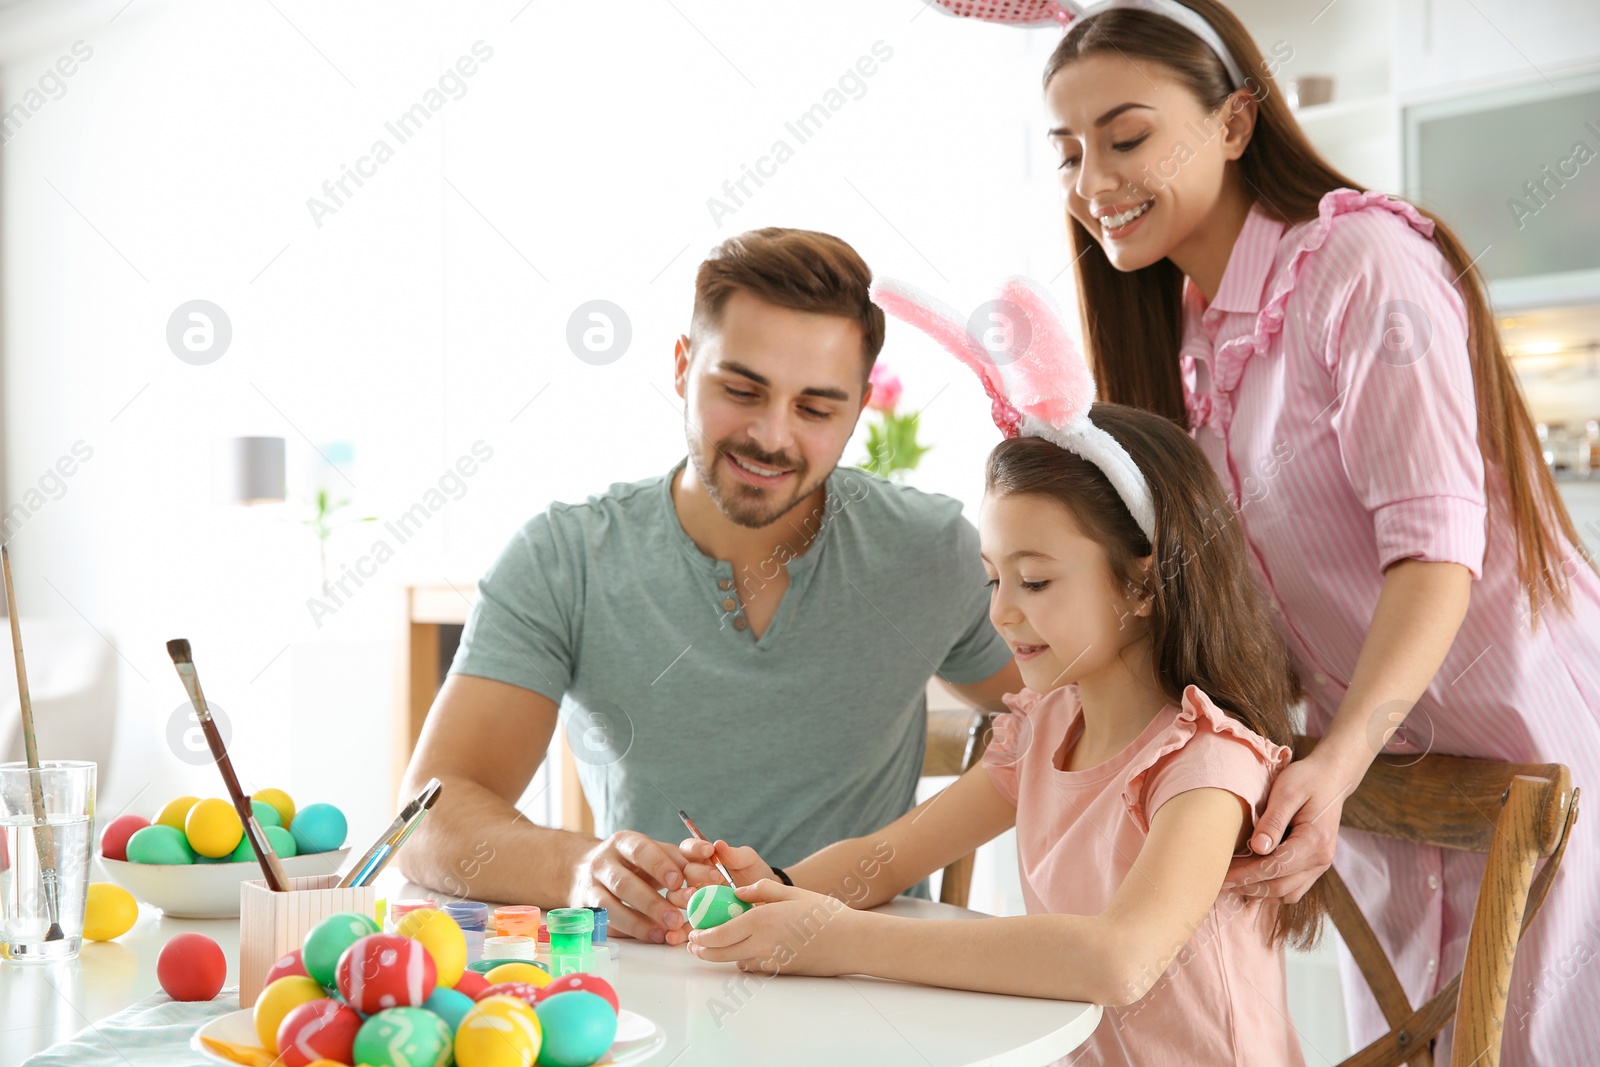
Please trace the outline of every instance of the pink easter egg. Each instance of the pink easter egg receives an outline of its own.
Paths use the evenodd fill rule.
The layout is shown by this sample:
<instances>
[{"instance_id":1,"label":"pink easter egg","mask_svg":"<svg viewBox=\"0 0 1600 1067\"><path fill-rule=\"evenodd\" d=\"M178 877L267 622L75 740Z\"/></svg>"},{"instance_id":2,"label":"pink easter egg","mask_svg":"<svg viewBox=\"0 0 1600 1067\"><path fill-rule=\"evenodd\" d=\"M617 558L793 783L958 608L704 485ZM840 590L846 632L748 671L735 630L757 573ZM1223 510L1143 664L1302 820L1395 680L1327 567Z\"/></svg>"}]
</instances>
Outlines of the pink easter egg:
<instances>
[{"instance_id":1,"label":"pink easter egg","mask_svg":"<svg viewBox=\"0 0 1600 1067\"><path fill-rule=\"evenodd\" d=\"M113 819L106 827L101 838L101 854L106 858L121 861L127 861L126 848L128 839L139 830L151 824L139 815L125 814Z\"/></svg>"},{"instance_id":2,"label":"pink easter egg","mask_svg":"<svg viewBox=\"0 0 1600 1067\"><path fill-rule=\"evenodd\" d=\"M420 1007L435 989L437 981L436 967L430 954L420 942L399 935L379 933L365 936L352 943L340 957L336 971L337 987L349 1006L367 1015L398 1006Z\"/></svg>"},{"instance_id":3,"label":"pink easter egg","mask_svg":"<svg viewBox=\"0 0 1600 1067\"><path fill-rule=\"evenodd\" d=\"M310 1001L297 1005L283 1019L277 1032L278 1060L287 1067L304 1067L315 1062L330 1060L341 1063L353 1063L353 1048L356 1035L364 1020L354 1009L330 998Z\"/></svg>"},{"instance_id":4,"label":"pink easter egg","mask_svg":"<svg viewBox=\"0 0 1600 1067\"><path fill-rule=\"evenodd\" d=\"M514 982L504 982L489 986L473 999L480 1000L490 996L499 995L510 996L522 1001L531 1007L535 1004L540 989L530 983Z\"/></svg>"},{"instance_id":5,"label":"pink easter egg","mask_svg":"<svg viewBox=\"0 0 1600 1067\"><path fill-rule=\"evenodd\" d=\"M478 999L491 984L481 973L469 969L463 972L453 988L474 1000Z\"/></svg>"}]
</instances>

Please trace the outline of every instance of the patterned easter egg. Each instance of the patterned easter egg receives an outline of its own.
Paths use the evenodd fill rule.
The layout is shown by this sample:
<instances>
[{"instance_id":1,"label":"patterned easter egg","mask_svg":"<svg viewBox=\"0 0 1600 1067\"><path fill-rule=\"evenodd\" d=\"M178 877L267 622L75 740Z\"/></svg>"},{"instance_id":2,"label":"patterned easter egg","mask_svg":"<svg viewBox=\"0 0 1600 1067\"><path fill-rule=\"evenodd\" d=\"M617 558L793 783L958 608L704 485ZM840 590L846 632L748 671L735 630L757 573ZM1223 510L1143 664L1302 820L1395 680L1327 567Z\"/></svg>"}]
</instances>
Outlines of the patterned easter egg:
<instances>
[{"instance_id":1,"label":"patterned easter egg","mask_svg":"<svg viewBox=\"0 0 1600 1067\"><path fill-rule=\"evenodd\" d=\"M268 971L263 982L263 988L282 977L293 976L309 976L302 961L302 949L295 949L277 960Z\"/></svg>"},{"instance_id":2,"label":"patterned easter egg","mask_svg":"<svg viewBox=\"0 0 1600 1067\"><path fill-rule=\"evenodd\" d=\"M580 972L563 976L555 979L547 986L539 990L536 998L536 1004L558 993L579 990L590 992L602 997L610 1004L614 1012L620 1013L620 999L611 984L604 979L592 974Z\"/></svg>"},{"instance_id":3,"label":"patterned easter egg","mask_svg":"<svg viewBox=\"0 0 1600 1067\"><path fill-rule=\"evenodd\" d=\"M396 927L396 932L402 936L409 937L423 944L433 958L437 971L437 983L440 987L449 988L454 986L465 969L467 961L467 947L464 933L454 919L442 911L434 908L419 908L404 915Z\"/></svg>"},{"instance_id":4,"label":"patterned easter egg","mask_svg":"<svg viewBox=\"0 0 1600 1067\"><path fill-rule=\"evenodd\" d=\"M335 983L338 964L343 953L359 939L379 932L378 925L371 916L354 912L344 912L327 917L309 930L302 942L302 964L307 974L323 986L332 987Z\"/></svg>"},{"instance_id":5,"label":"patterned easter egg","mask_svg":"<svg viewBox=\"0 0 1600 1067\"><path fill-rule=\"evenodd\" d=\"M336 968L336 979L339 991L350 1005L366 1015L396 1007L420 1007L436 988L437 978L434 961L424 946L414 940L397 935L380 933L362 937L345 950Z\"/></svg>"},{"instance_id":6,"label":"patterned easter egg","mask_svg":"<svg viewBox=\"0 0 1600 1067\"><path fill-rule=\"evenodd\" d=\"M589 1067L605 1056L615 1039L619 1017L604 998L594 993L579 990L563 992L541 1000L535 1007L544 1035L544 1043L536 1061L541 1067Z\"/></svg>"},{"instance_id":7,"label":"patterned easter egg","mask_svg":"<svg viewBox=\"0 0 1600 1067\"><path fill-rule=\"evenodd\" d=\"M401 1006L380 1011L368 1018L359 1031L354 1042L353 1062L374 1067L446 1067L452 1061L453 1037L444 1020L432 1012L418 1007Z\"/></svg>"},{"instance_id":8,"label":"patterned easter egg","mask_svg":"<svg viewBox=\"0 0 1600 1067\"><path fill-rule=\"evenodd\" d=\"M306 1067L318 1060L329 1059L345 1063L353 1062L354 1041L363 1024L361 1016L348 1006L330 998L325 998L298 1004L281 1021L276 1037L279 1061L287 1067Z\"/></svg>"},{"instance_id":9,"label":"patterned easter egg","mask_svg":"<svg viewBox=\"0 0 1600 1067\"><path fill-rule=\"evenodd\" d=\"M522 1001L532 1007L536 1001L541 988L527 983L517 982L502 982L488 986L476 999L481 1000L495 996L509 996Z\"/></svg>"},{"instance_id":10,"label":"patterned easter egg","mask_svg":"<svg viewBox=\"0 0 1600 1067\"><path fill-rule=\"evenodd\" d=\"M477 1002L463 1020L455 1035L454 1051L457 1067L532 1067L543 1045L543 1026L532 1008L514 997L493 996Z\"/></svg>"},{"instance_id":11,"label":"patterned easter egg","mask_svg":"<svg viewBox=\"0 0 1600 1067\"><path fill-rule=\"evenodd\" d=\"M733 888L726 885L704 885L692 895L689 905L689 917L692 926L698 930L718 926L750 909L751 905L738 899Z\"/></svg>"},{"instance_id":12,"label":"patterned easter egg","mask_svg":"<svg viewBox=\"0 0 1600 1067\"><path fill-rule=\"evenodd\" d=\"M253 1006L253 1020L256 1033L263 1047L271 1054L277 1054L277 1033L284 1018L295 1008L302 1004L326 998L326 991L311 977L291 975L276 980L265 987Z\"/></svg>"}]
</instances>

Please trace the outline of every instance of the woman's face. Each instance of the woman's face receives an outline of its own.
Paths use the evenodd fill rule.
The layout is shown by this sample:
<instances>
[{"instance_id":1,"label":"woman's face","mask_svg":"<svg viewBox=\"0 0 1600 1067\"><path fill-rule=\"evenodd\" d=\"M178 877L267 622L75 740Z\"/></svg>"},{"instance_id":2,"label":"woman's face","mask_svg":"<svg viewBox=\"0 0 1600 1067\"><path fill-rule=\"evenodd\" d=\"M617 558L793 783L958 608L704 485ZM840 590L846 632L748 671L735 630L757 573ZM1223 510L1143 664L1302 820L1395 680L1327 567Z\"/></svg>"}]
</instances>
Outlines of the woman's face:
<instances>
[{"instance_id":1,"label":"woman's face","mask_svg":"<svg viewBox=\"0 0 1600 1067\"><path fill-rule=\"evenodd\" d=\"M1071 62L1052 77L1045 90L1052 144L1057 148L1066 210L1101 244L1114 268L1134 271L1180 252L1198 233L1223 192L1227 162L1238 158L1248 141L1249 123L1233 113L1235 107L1254 108L1248 93L1237 92L1213 113L1169 69L1158 63L1097 53Z\"/></svg>"}]
</instances>

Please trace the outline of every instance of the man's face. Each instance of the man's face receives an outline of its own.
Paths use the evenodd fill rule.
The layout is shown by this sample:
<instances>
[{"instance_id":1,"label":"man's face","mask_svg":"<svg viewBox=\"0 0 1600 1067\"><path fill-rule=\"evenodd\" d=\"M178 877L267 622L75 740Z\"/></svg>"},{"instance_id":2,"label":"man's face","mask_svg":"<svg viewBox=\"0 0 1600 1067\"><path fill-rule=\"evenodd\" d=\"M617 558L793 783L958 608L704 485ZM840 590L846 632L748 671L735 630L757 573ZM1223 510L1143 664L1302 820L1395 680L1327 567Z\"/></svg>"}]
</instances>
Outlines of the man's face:
<instances>
[{"instance_id":1,"label":"man's face","mask_svg":"<svg viewBox=\"0 0 1600 1067\"><path fill-rule=\"evenodd\" d=\"M684 400L688 454L715 504L731 521L749 528L762 528L776 521L817 489L836 466L864 405L866 391L861 332L855 321L839 316L809 313L775 306L738 290L725 303L719 329L707 330L691 355L685 338L677 346L675 386Z\"/></svg>"}]
</instances>

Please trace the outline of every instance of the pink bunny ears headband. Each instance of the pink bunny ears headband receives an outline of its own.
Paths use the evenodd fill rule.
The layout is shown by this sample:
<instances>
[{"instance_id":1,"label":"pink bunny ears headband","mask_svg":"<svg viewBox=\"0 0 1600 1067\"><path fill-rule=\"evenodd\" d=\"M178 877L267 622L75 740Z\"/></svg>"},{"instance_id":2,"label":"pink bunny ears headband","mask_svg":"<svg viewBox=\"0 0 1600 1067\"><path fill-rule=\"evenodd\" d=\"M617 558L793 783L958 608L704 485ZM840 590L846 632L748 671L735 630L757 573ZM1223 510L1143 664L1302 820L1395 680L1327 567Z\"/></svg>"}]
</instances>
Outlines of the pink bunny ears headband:
<instances>
[{"instance_id":1,"label":"pink bunny ears headband","mask_svg":"<svg viewBox=\"0 0 1600 1067\"><path fill-rule=\"evenodd\" d=\"M1218 56L1228 73L1235 89L1244 86L1246 80L1241 69L1213 26L1199 13L1175 0L1105 0L1085 6L1066 0L933 0L939 9L950 15L994 22L1029 26L1056 23L1065 28L1078 19L1089 17L1114 8L1142 10L1178 23L1194 34Z\"/></svg>"},{"instance_id":2,"label":"pink bunny ears headband","mask_svg":"<svg viewBox=\"0 0 1600 1067\"><path fill-rule=\"evenodd\" d=\"M1105 475L1150 543L1155 545L1155 511L1146 478L1124 448L1112 436L1092 423L1088 414L1097 394L1094 379L1061 321L1049 294L1026 278L1007 279L990 307L992 315L1005 319L1009 341L1003 346L987 347L954 309L907 284L886 280L874 283L868 295L884 312L922 330L978 374L991 400L994 421L1008 439L1021 435L1040 437L1094 464Z\"/></svg>"}]
</instances>

